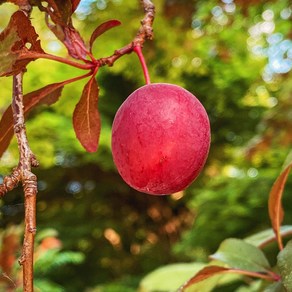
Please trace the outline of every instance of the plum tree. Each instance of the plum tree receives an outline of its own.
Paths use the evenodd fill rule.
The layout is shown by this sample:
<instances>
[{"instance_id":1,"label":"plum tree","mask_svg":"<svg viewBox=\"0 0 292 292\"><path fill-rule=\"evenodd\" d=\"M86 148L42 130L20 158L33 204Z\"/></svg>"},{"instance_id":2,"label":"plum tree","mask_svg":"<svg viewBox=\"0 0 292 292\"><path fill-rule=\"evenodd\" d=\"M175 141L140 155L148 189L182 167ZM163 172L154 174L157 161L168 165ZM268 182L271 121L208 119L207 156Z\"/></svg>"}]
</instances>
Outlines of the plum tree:
<instances>
[{"instance_id":1,"label":"plum tree","mask_svg":"<svg viewBox=\"0 0 292 292\"><path fill-rule=\"evenodd\" d=\"M169 194L185 189L198 176L204 165L207 158L210 144L210 123L206 112L202 104L193 94L179 86L165 83L153 83L144 86L136 90L126 99L117 112L112 126L112 152L114 161L121 176L130 186L139 191L150 194L157 195Z\"/></svg>"}]
</instances>

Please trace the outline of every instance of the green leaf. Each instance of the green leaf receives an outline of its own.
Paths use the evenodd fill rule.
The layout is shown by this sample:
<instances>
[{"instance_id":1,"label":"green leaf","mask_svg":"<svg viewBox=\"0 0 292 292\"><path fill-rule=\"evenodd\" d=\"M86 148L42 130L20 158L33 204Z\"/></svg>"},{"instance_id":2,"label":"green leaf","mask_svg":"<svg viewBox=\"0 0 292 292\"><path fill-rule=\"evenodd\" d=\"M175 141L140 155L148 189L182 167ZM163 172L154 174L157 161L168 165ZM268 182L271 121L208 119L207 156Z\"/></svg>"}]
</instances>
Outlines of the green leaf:
<instances>
[{"instance_id":1,"label":"green leaf","mask_svg":"<svg viewBox=\"0 0 292 292\"><path fill-rule=\"evenodd\" d=\"M268 243L272 242L276 240L275 234L272 228L265 230L250 236L244 239L244 241L257 247L261 248L268 244ZM292 225L287 225L285 226L281 226L280 229L280 233L281 237L286 237L284 236L292 235Z\"/></svg>"},{"instance_id":2,"label":"green leaf","mask_svg":"<svg viewBox=\"0 0 292 292\"><path fill-rule=\"evenodd\" d=\"M278 177L273 185L273 186L270 192L269 199L268 203L269 215L272 225L272 227L275 233L279 247L281 250L283 248L282 239L280 233L280 227L284 217L284 213L282 205L282 197L284 189L285 184L287 180L290 170L292 166L292 162L290 161L285 168Z\"/></svg>"},{"instance_id":3,"label":"green leaf","mask_svg":"<svg viewBox=\"0 0 292 292\"><path fill-rule=\"evenodd\" d=\"M283 250L281 250L277 257L277 265L281 275L283 284L287 291L292 291L292 240L290 240L287 244Z\"/></svg>"},{"instance_id":4,"label":"green leaf","mask_svg":"<svg viewBox=\"0 0 292 292\"><path fill-rule=\"evenodd\" d=\"M270 285L265 288L264 292L287 292L287 291L283 285L282 282L277 282L275 283L274 283Z\"/></svg>"},{"instance_id":5,"label":"green leaf","mask_svg":"<svg viewBox=\"0 0 292 292\"><path fill-rule=\"evenodd\" d=\"M215 254L211 255L211 258L222 262L228 264L229 267L239 269L255 272L266 272L270 267L270 265L262 251L256 247L248 243L243 240L238 239L234 239L230 238L232 239L227 239L222 242L219 248Z\"/></svg>"},{"instance_id":6,"label":"green leaf","mask_svg":"<svg viewBox=\"0 0 292 292\"><path fill-rule=\"evenodd\" d=\"M76 135L78 139L84 148L89 152L94 152L97 150L98 146L101 127L100 117L97 106L98 101L99 89L95 77L93 75L84 88L80 100L76 106L73 115L73 124Z\"/></svg>"},{"instance_id":7,"label":"green leaf","mask_svg":"<svg viewBox=\"0 0 292 292\"><path fill-rule=\"evenodd\" d=\"M144 292L159 291L175 291L179 287L197 272L206 265L202 263L178 263L176 264L172 264L158 268L144 277L140 283L139 290Z\"/></svg>"}]
</instances>

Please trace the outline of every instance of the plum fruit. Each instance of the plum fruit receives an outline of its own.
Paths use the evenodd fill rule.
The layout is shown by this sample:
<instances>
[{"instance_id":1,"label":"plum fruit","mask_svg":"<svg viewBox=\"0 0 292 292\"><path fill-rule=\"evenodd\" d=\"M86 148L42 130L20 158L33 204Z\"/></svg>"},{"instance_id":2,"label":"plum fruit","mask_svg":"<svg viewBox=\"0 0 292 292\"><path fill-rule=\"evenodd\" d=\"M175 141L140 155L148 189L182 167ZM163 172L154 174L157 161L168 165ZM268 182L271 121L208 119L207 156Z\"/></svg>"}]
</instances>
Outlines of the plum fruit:
<instances>
[{"instance_id":1,"label":"plum fruit","mask_svg":"<svg viewBox=\"0 0 292 292\"><path fill-rule=\"evenodd\" d=\"M130 95L119 108L114 119L112 130L112 152L114 162L121 176L127 184L138 191L154 195L162 195L169 194L183 190L198 176L204 165L208 155L210 143L210 124L206 111L200 102L193 94L179 86L165 83L152 83L139 88Z\"/></svg>"}]
</instances>

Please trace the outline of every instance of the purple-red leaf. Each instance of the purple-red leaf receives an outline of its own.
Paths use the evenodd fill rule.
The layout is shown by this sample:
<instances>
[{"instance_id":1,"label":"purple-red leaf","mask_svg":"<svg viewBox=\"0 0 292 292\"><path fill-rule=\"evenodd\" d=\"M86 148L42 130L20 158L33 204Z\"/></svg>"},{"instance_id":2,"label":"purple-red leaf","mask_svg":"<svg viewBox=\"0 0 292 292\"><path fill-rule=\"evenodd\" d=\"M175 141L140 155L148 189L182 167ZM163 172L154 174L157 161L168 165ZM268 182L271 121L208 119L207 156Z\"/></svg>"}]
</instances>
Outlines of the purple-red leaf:
<instances>
[{"instance_id":1,"label":"purple-red leaf","mask_svg":"<svg viewBox=\"0 0 292 292\"><path fill-rule=\"evenodd\" d=\"M100 121L100 117L97 106L98 100L99 89L94 75L93 75L84 88L80 100L76 106L73 115L73 124L76 135L78 139L84 148L89 152L95 152L98 147L101 125Z\"/></svg>"},{"instance_id":2,"label":"purple-red leaf","mask_svg":"<svg viewBox=\"0 0 292 292\"><path fill-rule=\"evenodd\" d=\"M187 288L193 286L194 286L200 282L208 279L219 274L225 273L229 273L238 274L259 278L272 280L274 279L270 276L259 272L253 272L245 270L231 268L227 268L219 266L207 266L200 271L193 277L190 279L180 287L178 291L182 292ZM193 290L196 291L198 290Z\"/></svg>"},{"instance_id":3,"label":"purple-red leaf","mask_svg":"<svg viewBox=\"0 0 292 292\"><path fill-rule=\"evenodd\" d=\"M78 59L85 60L86 56L88 53L88 51L82 38L79 33L72 25L69 26L63 27L63 29L64 37L63 42L67 49L70 56L76 59Z\"/></svg>"},{"instance_id":4,"label":"purple-red leaf","mask_svg":"<svg viewBox=\"0 0 292 292\"><path fill-rule=\"evenodd\" d=\"M59 23L52 24L47 21L47 24L50 29L55 35L66 47L70 56L76 59L83 60L85 60L88 53L88 51L83 40L78 31L74 28L72 23L71 21L67 24L61 25L63 24Z\"/></svg>"},{"instance_id":5,"label":"purple-red leaf","mask_svg":"<svg viewBox=\"0 0 292 292\"><path fill-rule=\"evenodd\" d=\"M72 13L76 10L80 2L80 0L71 0L72 9Z\"/></svg>"},{"instance_id":6,"label":"purple-red leaf","mask_svg":"<svg viewBox=\"0 0 292 292\"><path fill-rule=\"evenodd\" d=\"M200 271L193 277L187 281L184 285L180 287L179 291L184 291L185 288L190 287L190 286L216 275L217 274L229 271L231 269L218 266L207 266Z\"/></svg>"},{"instance_id":7,"label":"purple-red leaf","mask_svg":"<svg viewBox=\"0 0 292 292\"><path fill-rule=\"evenodd\" d=\"M45 1L31 0L33 4L38 6L40 10L45 12L50 16L46 18L47 25L60 41L63 42L67 49L70 56L77 59L81 60L85 60L88 51L86 47L82 38L77 30L73 26L71 18L72 14L79 4L80 0L73 0L69 1L59 0L47 0Z\"/></svg>"},{"instance_id":8,"label":"purple-red leaf","mask_svg":"<svg viewBox=\"0 0 292 292\"><path fill-rule=\"evenodd\" d=\"M21 11L16 11L11 17L10 21L8 25L0 35L0 76L7 76L18 73L23 70L30 61L35 59L24 59L18 60L18 56L21 54L24 55L27 53L31 54L32 52L43 53L38 36L28 17Z\"/></svg>"},{"instance_id":9,"label":"purple-red leaf","mask_svg":"<svg viewBox=\"0 0 292 292\"><path fill-rule=\"evenodd\" d=\"M109 20L99 25L94 31L91 36L89 44L90 46L90 51L92 51L92 47L94 42L96 39L97 38L105 32L112 28L121 24L121 22L117 20Z\"/></svg>"},{"instance_id":10,"label":"purple-red leaf","mask_svg":"<svg viewBox=\"0 0 292 292\"><path fill-rule=\"evenodd\" d=\"M63 26L68 25L71 20L71 16L73 12L72 9L72 1L56 0L46 0L42 1L38 0L30 0L31 4L36 5L37 5L40 10L45 12L49 15L53 22L57 24L61 24Z\"/></svg>"},{"instance_id":11,"label":"purple-red leaf","mask_svg":"<svg viewBox=\"0 0 292 292\"><path fill-rule=\"evenodd\" d=\"M289 172L292 166L292 162L290 162L285 168L283 172L279 175L274 184L270 192L269 199L268 203L269 215L272 225L280 250L284 249L283 248L283 245L280 231L280 227L284 217L284 213L282 205L282 197L285 184L288 177Z\"/></svg>"},{"instance_id":12,"label":"purple-red leaf","mask_svg":"<svg viewBox=\"0 0 292 292\"><path fill-rule=\"evenodd\" d=\"M49 105L56 102L60 96L65 82L59 82L61 83L56 83L48 85L44 87L33 92L27 94L23 96L24 108L24 112L26 116L31 109L40 104L45 104ZM13 115L11 106L9 106L4 113L0 121L0 158L4 152L7 148L13 136L14 131L13 130Z\"/></svg>"}]
</instances>

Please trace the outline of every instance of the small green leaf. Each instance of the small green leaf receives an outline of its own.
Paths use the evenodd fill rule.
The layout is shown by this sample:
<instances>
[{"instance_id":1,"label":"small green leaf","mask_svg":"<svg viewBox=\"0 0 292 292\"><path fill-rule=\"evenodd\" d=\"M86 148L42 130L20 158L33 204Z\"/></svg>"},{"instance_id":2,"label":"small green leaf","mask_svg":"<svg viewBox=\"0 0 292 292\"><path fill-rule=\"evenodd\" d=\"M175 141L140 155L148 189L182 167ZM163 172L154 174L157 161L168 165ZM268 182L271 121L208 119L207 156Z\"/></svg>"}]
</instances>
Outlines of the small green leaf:
<instances>
[{"instance_id":1,"label":"small green leaf","mask_svg":"<svg viewBox=\"0 0 292 292\"><path fill-rule=\"evenodd\" d=\"M287 291L292 291L292 240L290 240L282 251L278 254L277 261L277 265L281 275L283 284Z\"/></svg>"},{"instance_id":2,"label":"small green leaf","mask_svg":"<svg viewBox=\"0 0 292 292\"><path fill-rule=\"evenodd\" d=\"M265 230L250 236L244 239L244 241L257 247L261 248L268 244L269 243L275 241L276 239L274 232L272 228ZM287 225L285 226L281 226L280 229L280 233L281 237L286 237L284 236L292 235L292 225Z\"/></svg>"},{"instance_id":3,"label":"small green leaf","mask_svg":"<svg viewBox=\"0 0 292 292\"><path fill-rule=\"evenodd\" d=\"M230 238L232 239L227 239L222 242L219 248L215 254L211 255L211 258L222 262L228 264L229 267L239 269L255 272L266 272L270 267L270 265L262 251L256 247L248 243L243 240L238 239L234 239Z\"/></svg>"}]
</instances>

